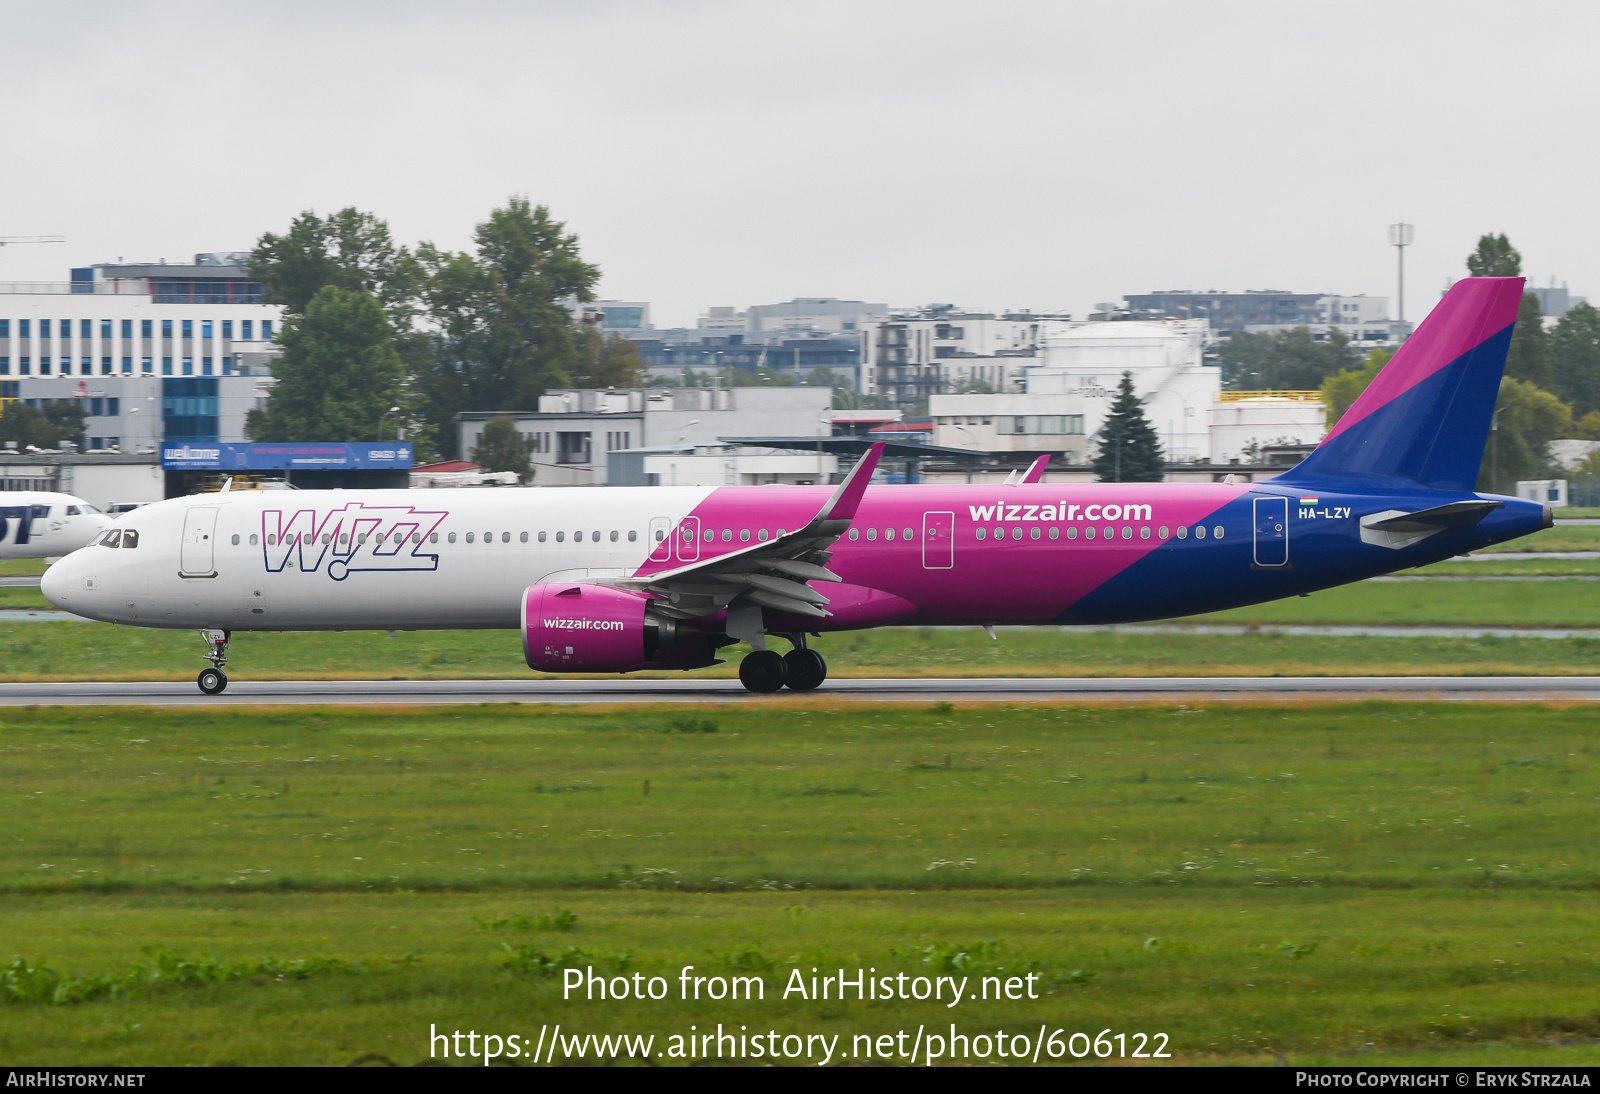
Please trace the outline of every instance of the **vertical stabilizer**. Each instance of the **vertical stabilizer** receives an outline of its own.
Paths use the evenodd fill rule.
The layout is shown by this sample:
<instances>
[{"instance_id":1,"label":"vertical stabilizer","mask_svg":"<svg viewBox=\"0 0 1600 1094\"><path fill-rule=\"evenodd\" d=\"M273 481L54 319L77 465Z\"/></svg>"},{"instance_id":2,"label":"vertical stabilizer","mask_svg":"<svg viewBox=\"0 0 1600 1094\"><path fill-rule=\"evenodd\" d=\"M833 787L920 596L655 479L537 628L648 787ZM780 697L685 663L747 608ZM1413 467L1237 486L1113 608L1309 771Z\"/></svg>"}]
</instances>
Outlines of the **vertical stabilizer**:
<instances>
[{"instance_id":1,"label":"vertical stabilizer","mask_svg":"<svg viewBox=\"0 0 1600 1094\"><path fill-rule=\"evenodd\" d=\"M1305 461L1277 478L1284 483L1348 483L1362 487L1416 488L1468 492L1475 489L1524 283L1523 278L1469 278L1457 282Z\"/></svg>"}]
</instances>

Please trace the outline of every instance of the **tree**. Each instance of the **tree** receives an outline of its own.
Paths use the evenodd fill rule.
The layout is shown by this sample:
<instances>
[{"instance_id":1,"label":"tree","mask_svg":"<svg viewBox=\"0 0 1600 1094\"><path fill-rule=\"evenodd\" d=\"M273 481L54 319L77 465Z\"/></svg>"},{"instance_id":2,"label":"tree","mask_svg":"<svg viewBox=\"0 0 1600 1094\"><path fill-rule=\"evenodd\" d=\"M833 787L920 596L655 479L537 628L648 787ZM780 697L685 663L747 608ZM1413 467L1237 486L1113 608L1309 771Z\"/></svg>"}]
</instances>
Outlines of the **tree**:
<instances>
[{"instance_id":1,"label":"tree","mask_svg":"<svg viewBox=\"0 0 1600 1094\"><path fill-rule=\"evenodd\" d=\"M1574 415L1587 417L1600 409L1600 310L1583 302L1571 308L1560 319L1550 334L1549 345L1551 360L1551 391L1572 404Z\"/></svg>"},{"instance_id":2,"label":"tree","mask_svg":"<svg viewBox=\"0 0 1600 1094\"><path fill-rule=\"evenodd\" d=\"M1131 371L1125 371L1109 414L1100 431L1100 450L1091 464L1100 482L1158 482L1164 480L1165 460L1155 431L1145 417L1141 400L1135 395Z\"/></svg>"},{"instance_id":3,"label":"tree","mask_svg":"<svg viewBox=\"0 0 1600 1094\"><path fill-rule=\"evenodd\" d=\"M1478 481L1478 490L1508 493L1505 488L1516 481L1546 477L1550 468L1549 441L1570 435L1572 427L1570 407L1548 391L1507 376L1502 380L1496 404L1495 421Z\"/></svg>"},{"instance_id":4,"label":"tree","mask_svg":"<svg viewBox=\"0 0 1600 1094\"><path fill-rule=\"evenodd\" d=\"M82 399L42 400L42 410L16 400L7 400L0 409L0 442L15 442L18 449L24 450L31 446L42 449L59 449L64 441L82 446L84 442L84 427L87 415Z\"/></svg>"},{"instance_id":5,"label":"tree","mask_svg":"<svg viewBox=\"0 0 1600 1094\"><path fill-rule=\"evenodd\" d=\"M1367 356L1364 366L1339 372L1326 378L1321 385L1322 400L1326 409L1326 428L1331 430L1376 377L1378 373L1394 354L1390 351L1374 349Z\"/></svg>"},{"instance_id":6,"label":"tree","mask_svg":"<svg viewBox=\"0 0 1600 1094\"><path fill-rule=\"evenodd\" d=\"M571 378L573 385L582 388L630 388L640 386L643 382L646 366L633 342L615 333L604 336L597 324L586 322L579 333L577 345L578 355Z\"/></svg>"},{"instance_id":7,"label":"tree","mask_svg":"<svg viewBox=\"0 0 1600 1094\"><path fill-rule=\"evenodd\" d=\"M386 222L350 206L324 218L309 209L293 220L285 235L264 234L257 243L247 268L251 277L264 285L266 302L283 305L290 315L304 315L311 300L327 285L369 293L380 302L397 336L409 332L421 285L421 273L415 258L403 247L395 247Z\"/></svg>"},{"instance_id":8,"label":"tree","mask_svg":"<svg viewBox=\"0 0 1600 1094\"><path fill-rule=\"evenodd\" d=\"M1290 330L1259 334L1239 333L1232 335L1219 350L1225 385L1234 390L1308 390L1318 388L1326 377L1360 365L1360 358L1349 337L1337 329L1329 329L1323 339L1318 340L1309 328L1301 326Z\"/></svg>"},{"instance_id":9,"label":"tree","mask_svg":"<svg viewBox=\"0 0 1600 1094\"><path fill-rule=\"evenodd\" d=\"M377 438L381 419L392 405L406 406L404 364L394 347L391 329L379 302L368 292L325 285L308 303L304 315L286 318L279 341L284 350L272 366L278 380L265 407L250 411L245 426L253 439L267 441L326 441Z\"/></svg>"},{"instance_id":10,"label":"tree","mask_svg":"<svg viewBox=\"0 0 1600 1094\"><path fill-rule=\"evenodd\" d=\"M1524 294L1520 302L1518 314L1507 355L1504 375L1547 389L1553 386L1553 374L1550 338L1543 325L1543 316L1538 297L1532 294Z\"/></svg>"},{"instance_id":11,"label":"tree","mask_svg":"<svg viewBox=\"0 0 1600 1094\"><path fill-rule=\"evenodd\" d=\"M564 386L583 369L577 334L566 301L592 301L599 268L580 260L577 237L552 218L545 206L532 206L526 198L513 197L475 229L476 254L447 252L425 242L417 251L425 275L424 292L428 313L439 333L430 359L414 373L425 419L440 430L441 448L454 451L454 415L465 410L536 410L538 396L551 386Z\"/></svg>"},{"instance_id":12,"label":"tree","mask_svg":"<svg viewBox=\"0 0 1600 1094\"><path fill-rule=\"evenodd\" d=\"M506 416L497 416L486 423L479 439L479 444L471 450L472 459L486 472L515 472L521 482L526 483L533 478L531 459L534 448L533 437L524 437L518 430L513 418Z\"/></svg>"},{"instance_id":13,"label":"tree","mask_svg":"<svg viewBox=\"0 0 1600 1094\"><path fill-rule=\"evenodd\" d=\"M1497 236L1491 233L1481 236L1474 253L1467 257L1466 263L1471 277L1513 277L1521 275L1521 255L1511 245L1506 235L1503 233Z\"/></svg>"}]
</instances>

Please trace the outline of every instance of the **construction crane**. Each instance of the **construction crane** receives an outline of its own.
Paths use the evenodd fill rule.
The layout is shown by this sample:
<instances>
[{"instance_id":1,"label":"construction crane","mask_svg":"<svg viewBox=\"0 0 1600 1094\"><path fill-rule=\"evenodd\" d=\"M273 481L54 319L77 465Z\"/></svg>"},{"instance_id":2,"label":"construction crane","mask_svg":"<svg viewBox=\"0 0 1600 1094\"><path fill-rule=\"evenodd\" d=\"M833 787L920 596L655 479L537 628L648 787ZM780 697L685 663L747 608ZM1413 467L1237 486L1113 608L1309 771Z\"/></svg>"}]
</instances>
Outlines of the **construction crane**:
<instances>
[{"instance_id":1,"label":"construction crane","mask_svg":"<svg viewBox=\"0 0 1600 1094\"><path fill-rule=\"evenodd\" d=\"M44 235L42 236L0 236L0 247L10 244L25 243L62 243L66 241L64 236L56 235Z\"/></svg>"}]
</instances>

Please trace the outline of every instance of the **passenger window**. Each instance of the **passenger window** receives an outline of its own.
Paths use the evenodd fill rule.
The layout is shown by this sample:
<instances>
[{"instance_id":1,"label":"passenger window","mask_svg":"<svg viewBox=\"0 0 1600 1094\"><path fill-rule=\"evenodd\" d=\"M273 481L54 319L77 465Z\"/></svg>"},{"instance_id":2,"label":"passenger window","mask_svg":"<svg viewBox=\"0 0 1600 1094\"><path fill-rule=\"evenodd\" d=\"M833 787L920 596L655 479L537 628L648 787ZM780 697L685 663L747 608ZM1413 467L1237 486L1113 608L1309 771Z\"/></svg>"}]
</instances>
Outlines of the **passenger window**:
<instances>
[{"instance_id":1,"label":"passenger window","mask_svg":"<svg viewBox=\"0 0 1600 1094\"><path fill-rule=\"evenodd\" d=\"M617 542L619 539L619 532L615 530L612 530L609 535L610 542Z\"/></svg>"},{"instance_id":2,"label":"passenger window","mask_svg":"<svg viewBox=\"0 0 1600 1094\"><path fill-rule=\"evenodd\" d=\"M914 530L911 528L907 528L903 530L903 539L909 542L914 539Z\"/></svg>"},{"instance_id":3,"label":"passenger window","mask_svg":"<svg viewBox=\"0 0 1600 1094\"><path fill-rule=\"evenodd\" d=\"M231 541L232 545L240 545L240 536L237 534L232 534Z\"/></svg>"},{"instance_id":4,"label":"passenger window","mask_svg":"<svg viewBox=\"0 0 1600 1094\"><path fill-rule=\"evenodd\" d=\"M713 542L715 534L713 530L707 528L704 532L703 538L706 543L710 543Z\"/></svg>"},{"instance_id":5,"label":"passenger window","mask_svg":"<svg viewBox=\"0 0 1600 1094\"><path fill-rule=\"evenodd\" d=\"M508 532L502 532L502 543L509 543L511 538L510 533Z\"/></svg>"},{"instance_id":6,"label":"passenger window","mask_svg":"<svg viewBox=\"0 0 1600 1094\"><path fill-rule=\"evenodd\" d=\"M331 533L322 533L321 540L322 544L326 545L330 543L332 538Z\"/></svg>"},{"instance_id":7,"label":"passenger window","mask_svg":"<svg viewBox=\"0 0 1600 1094\"><path fill-rule=\"evenodd\" d=\"M1051 526L1049 530L1049 538L1052 540L1058 540L1060 537L1060 530L1059 526Z\"/></svg>"},{"instance_id":8,"label":"passenger window","mask_svg":"<svg viewBox=\"0 0 1600 1094\"><path fill-rule=\"evenodd\" d=\"M1004 528L998 527L993 529L993 538L998 541L1004 539L1005 532Z\"/></svg>"},{"instance_id":9,"label":"passenger window","mask_svg":"<svg viewBox=\"0 0 1600 1094\"><path fill-rule=\"evenodd\" d=\"M628 533L628 542L637 542L637 530L630 530ZM658 539L660 534L658 533Z\"/></svg>"},{"instance_id":10,"label":"passenger window","mask_svg":"<svg viewBox=\"0 0 1600 1094\"><path fill-rule=\"evenodd\" d=\"M980 541L986 540L987 535L987 529L982 527L975 528L975 538Z\"/></svg>"},{"instance_id":11,"label":"passenger window","mask_svg":"<svg viewBox=\"0 0 1600 1094\"><path fill-rule=\"evenodd\" d=\"M358 544L365 544L368 537L364 532L356 535L356 540Z\"/></svg>"},{"instance_id":12,"label":"passenger window","mask_svg":"<svg viewBox=\"0 0 1600 1094\"><path fill-rule=\"evenodd\" d=\"M860 539L860 529L852 527L849 531L849 539L853 541Z\"/></svg>"},{"instance_id":13,"label":"passenger window","mask_svg":"<svg viewBox=\"0 0 1600 1094\"><path fill-rule=\"evenodd\" d=\"M529 536L528 532L524 531L520 533L520 543L527 543L529 540Z\"/></svg>"},{"instance_id":14,"label":"passenger window","mask_svg":"<svg viewBox=\"0 0 1600 1094\"><path fill-rule=\"evenodd\" d=\"M562 531L557 531L555 535L556 542L559 543L563 542L566 534Z\"/></svg>"},{"instance_id":15,"label":"passenger window","mask_svg":"<svg viewBox=\"0 0 1600 1094\"><path fill-rule=\"evenodd\" d=\"M1084 535L1087 540L1092 540L1096 538L1096 529L1092 526L1088 526L1085 530Z\"/></svg>"},{"instance_id":16,"label":"passenger window","mask_svg":"<svg viewBox=\"0 0 1600 1094\"><path fill-rule=\"evenodd\" d=\"M1140 539L1149 539L1151 534L1149 526L1141 526L1140 533Z\"/></svg>"},{"instance_id":17,"label":"passenger window","mask_svg":"<svg viewBox=\"0 0 1600 1094\"><path fill-rule=\"evenodd\" d=\"M414 544L420 544L422 536L418 531L411 534L411 542Z\"/></svg>"},{"instance_id":18,"label":"passenger window","mask_svg":"<svg viewBox=\"0 0 1600 1094\"><path fill-rule=\"evenodd\" d=\"M892 527L885 530L884 535L885 540L892 542L895 538L895 531Z\"/></svg>"},{"instance_id":19,"label":"passenger window","mask_svg":"<svg viewBox=\"0 0 1600 1094\"><path fill-rule=\"evenodd\" d=\"M1131 526L1123 526L1121 534L1123 539L1127 540L1132 538L1132 530Z\"/></svg>"},{"instance_id":20,"label":"passenger window","mask_svg":"<svg viewBox=\"0 0 1600 1094\"><path fill-rule=\"evenodd\" d=\"M751 534L749 529L742 529L740 532L740 538L741 542L749 542L751 538Z\"/></svg>"},{"instance_id":21,"label":"passenger window","mask_svg":"<svg viewBox=\"0 0 1600 1094\"><path fill-rule=\"evenodd\" d=\"M758 531L758 541L764 542L768 540L769 536L768 529L763 528Z\"/></svg>"},{"instance_id":22,"label":"passenger window","mask_svg":"<svg viewBox=\"0 0 1600 1094\"><path fill-rule=\"evenodd\" d=\"M1078 537L1078 529L1074 526L1069 526L1066 531L1066 535L1069 540L1076 540Z\"/></svg>"},{"instance_id":23,"label":"passenger window","mask_svg":"<svg viewBox=\"0 0 1600 1094\"><path fill-rule=\"evenodd\" d=\"M583 535L582 531L577 531L574 533L573 542L583 542Z\"/></svg>"},{"instance_id":24,"label":"passenger window","mask_svg":"<svg viewBox=\"0 0 1600 1094\"><path fill-rule=\"evenodd\" d=\"M471 532L465 533L465 542L470 544L475 542L475 533Z\"/></svg>"},{"instance_id":25,"label":"passenger window","mask_svg":"<svg viewBox=\"0 0 1600 1094\"><path fill-rule=\"evenodd\" d=\"M1179 526L1176 530L1176 537L1181 540L1187 538L1188 532L1186 526Z\"/></svg>"},{"instance_id":26,"label":"passenger window","mask_svg":"<svg viewBox=\"0 0 1600 1094\"><path fill-rule=\"evenodd\" d=\"M1194 532L1195 537L1198 539L1204 539L1206 535L1206 530L1204 526L1197 526Z\"/></svg>"},{"instance_id":27,"label":"passenger window","mask_svg":"<svg viewBox=\"0 0 1600 1094\"><path fill-rule=\"evenodd\" d=\"M1013 540L1021 540L1023 533L1023 528L1019 525L1013 527L1011 531Z\"/></svg>"},{"instance_id":28,"label":"passenger window","mask_svg":"<svg viewBox=\"0 0 1600 1094\"><path fill-rule=\"evenodd\" d=\"M112 548L120 547L121 529L111 529L101 538L100 545Z\"/></svg>"},{"instance_id":29,"label":"passenger window","mask_svg":"<svg viewBox=\"0 0 1600 1094\"><path fill-rule=\"evenodd\" d=\"M1213 527L1212 532L1213 537L1217 539L1223 538L1224 534L1224 530L1223 526L1219 525Z\"/></svg>"},{"instance_id":30,"label":"passenger window","mask_svg":"<svg viewBox=\"0 0 1600 1094\"><path fill-rule=\"evenodd\" d=\"M732 529L723 529L721 533L721 538L723 542L731 542L732 538Z\"/></svg>"},{"instance_id":31,"label":"passenger window","mask_svg":"<svg viewBox=\"0 0 1600 1094\"><path fill-rule=\"evenodd\" d=\"M447 542L452 544L456 542L457 538L457 534L453 532L447 534Z\"/></svg>"},{"instance_id":32,"label":"passenger window","mask_svg":"<svg viewBox=\"0 0 1600 1094\"><path fill-rule=\"evenodd\" d=\"M381 544L385 542L387 533L379 533L376 537L376 543Z\"/></svg>"},{"instance_id":33,"label":"passenger window","mask_svg":"<svg viewBox=\"0 0 1600 1094\"><path fill-rule=\"evenodd\" d=\"M537 536L538 542L542 543L546 542L547 537L547 533L544 531L540 531Z\"/></svg>"},{"instance_id":34,"label":"passenger window","mask_svg":"<svg viewBox=\"0 0 1600 1094\"><path fill-rule=\"evenodd\" d=\"M1035 525L1030 530L1030 539L1037 540L1041 538L1041 531L1039 527Z\"/></svg>"},{"instance_id":35,"label":"passenger window","mask_svg":"<svg viewBox=\"0 0 1600 1094\"><path fill-rule=\"evenodd\" d=\"M122 549L134 549L138 547L139 543L139 535L137 531L132 529L128 529L123 532L122 541Z\"/></svg>"},{"instance_id":36,"label":"passenger window","mask_svg":"<svg viewBox=\"0 0 1600 1094\"><path fill-rule=\"evenodd\" d=\"M868 541L876 541L878 537L878 531L874 528L869 528L866 533Z\"/></svg>"},{"instance_id":37,"label":"passenger window","mask_svg":"<svg viewBox=\"0 0 1600 1094\"><path fill-rule=\"evenodd\" d=\"M494 533L490 532L484 534L484 541L487 545L487 543L492 543L494 538Z\"/></svg>"},{"instance_id":38,"label":"passenger window","mask_svg":"<svg viewBox=\"0 0 1600 1094\"><path fill-rule=\"evenodd\" d=\"M439 535L436 531L430 534L429 539L430 544L437 544L439 541ZM341 541L344 539L341 536Z\"/></svg>"},{"instance_id":39,"label":"passenger window","mask_svg":"<svg viewBox=\"0 0 1600 1094\"><path fill-rule=\"evenodd\" d=\"M591 541L597 543L601 541L601 532L597 530L592 532L591 533Z\"/></svg>"},{"instance_id":40,"label":"passenger window","mask_svg":"<svg viewBox=\"0 0 1600 1094\"><path fill-rule=\"evenodd\" d=\"M267 539L267 545L272 546L276 545L276 536L268 534Z\"/></svg>"},{"instance_id":41,"label":"passenger window","mask_svg":"<svg viewBox=\"0 0 1600 1094\"><path fill-rule=\"evenodd\" d=\"M665 534L664 530L657 529L654 534L654 542L659 543L665 539Z\"/></svg>"},{"instance_id":42,"label":"passenger window","mask_svg":"<svg viewBox=\"0 0 1600 1094\"><path fill-rule=\"evenodd\" d=\"M1158 535L1161 540L1165 540L1169 538L1169 528L1166 526L1161 526L1158 530Z\"/></svg>"}]
</instances>

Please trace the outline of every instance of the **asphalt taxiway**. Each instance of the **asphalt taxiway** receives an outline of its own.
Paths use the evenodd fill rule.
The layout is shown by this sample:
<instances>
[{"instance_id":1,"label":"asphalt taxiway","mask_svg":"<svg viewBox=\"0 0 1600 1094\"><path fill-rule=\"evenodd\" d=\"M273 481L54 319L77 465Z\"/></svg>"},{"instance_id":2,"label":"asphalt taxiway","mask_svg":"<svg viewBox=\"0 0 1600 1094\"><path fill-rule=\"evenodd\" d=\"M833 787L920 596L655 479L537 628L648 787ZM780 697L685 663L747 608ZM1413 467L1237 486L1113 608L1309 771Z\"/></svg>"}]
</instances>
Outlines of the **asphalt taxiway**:
<instances>
[{"instance_id":1,"label":"asphalt taxiway","mask_svg":"<svg viewBox=\"0 0 1600 1094\"><path fill-rule=\"evenodd\" d=\"M831 679L819 690L806 694L751 695L734 680L691 679L315 681L254 681L236 678L221 696L203 696L192 682L57 682L0 684L0 705L117 705L196 706L522 703L527 704L746 703L762 704L822 701L869 702L1107 702L1340 701L1381 698L1420 701L1600 701L1600 677L1507 677L1391 677L1077 678Z\"/></svg>"}]
</instances>

